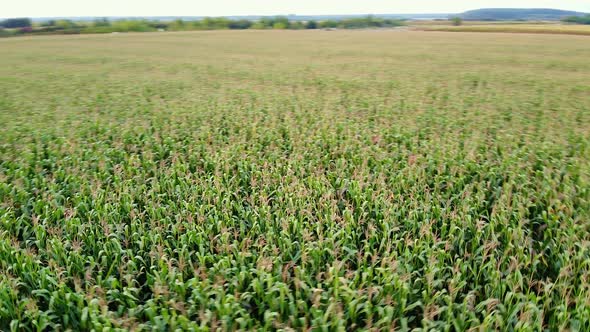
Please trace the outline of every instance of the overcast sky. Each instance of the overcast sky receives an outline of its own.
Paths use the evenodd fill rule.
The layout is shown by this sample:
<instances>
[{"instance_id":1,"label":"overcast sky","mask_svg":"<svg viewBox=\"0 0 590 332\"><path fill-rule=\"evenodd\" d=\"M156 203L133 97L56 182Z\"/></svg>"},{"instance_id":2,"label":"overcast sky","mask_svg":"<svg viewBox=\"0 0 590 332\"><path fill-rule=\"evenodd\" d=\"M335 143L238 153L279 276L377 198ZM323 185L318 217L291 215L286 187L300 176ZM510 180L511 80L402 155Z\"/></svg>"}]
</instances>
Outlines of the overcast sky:
<instances>
[{"instance_id":1,"label":"overcast sky","mask_svg":"<svg viewBox=\"0 0 590 332\"><path fill-rule=\"evenodd\" d=\"M38 17L61 16L214 16L237 15L320 14L350 14L419 13L456 13L471 9L497 7L554 8L590 12L590 0L424 0L14 0L0 0L3 4L0 8L0 17Z\"/></svg>"}]
</instances>

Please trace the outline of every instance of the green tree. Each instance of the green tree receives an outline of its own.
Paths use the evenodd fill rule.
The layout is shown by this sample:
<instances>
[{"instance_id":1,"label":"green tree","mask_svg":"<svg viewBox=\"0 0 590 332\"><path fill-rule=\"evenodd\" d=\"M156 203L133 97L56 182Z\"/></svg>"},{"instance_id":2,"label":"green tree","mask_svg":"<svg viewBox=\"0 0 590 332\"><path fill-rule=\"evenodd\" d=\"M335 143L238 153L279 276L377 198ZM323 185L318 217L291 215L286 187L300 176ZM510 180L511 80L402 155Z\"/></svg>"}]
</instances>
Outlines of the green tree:
<instances>
[{"instance_id":1,"label":"green tree","mask_svg":"<svg viewBox=\"0 0 590 332\"><path fill-rule=\"evenodd\" d=\"M461 26L463 23L463 19L460 17L453 17L451 20L452 24L455 26Z\"/></svg>"},{"instance_id":2,"label":"green tree","mask_svg":"<svg viewBox=\"0 0 590 332\"><path fill-rule=\"evenodd\" d=\"M204 29L208 30L223 29L228 29L230 21L228 19L224 18L214 18L206 17L208 18L204 18L201 22L201 28Z\"/></svg>"},{"instance_id":3,"label":"green tree","mask_svg":"<svg viewBox=\"0 0 590 332\"><path fill-rule=\"evenodd\" d=\"M143 32L154 31L155 29L150 26L147 21L139 20L123 20L114 22L112 23L113 31L122 32Z\"/></svg>"},{"instance_id":4,"label":"green tree","mask_svg":"<svg viewBox=\"0 0 590 332\"><path fill-rule=\"evenodd\" d=\"M185 22L181 19L177 19L175 20L169 24L169 29L174 31L178 31L185 30Z\"/></svg>"},{"instance_id":5,"label":"green tree","mask_svg":"<svg viewBox=\"0 0 590 332\"><path fill-rule=\"evenodd\" d=\"M273 29L286 29L289 27L283 22L275 22L273 26Z\"/></svg>"},{"instance_id":6,"label":"green tree","mask_svg":"<svg viewBox=\"0 0 590 332\"><path fill-rule=\"evenodd\" d=\"M56 21L54 20L48 20L50 21L45 21L40 24L40 26L45 27L51 27L55 26Z\"/></svg>"},{"instance_id":7,"label":"green tree","mask_svg":"<svg viewBox=\"0 0 590 332\"><path fill-rule=\"evenodd\" d=\"M290 26L290 22L288 18L283 16L278 16L273 19L272 29L288 29Z\"/></svg>"},{"instance_id":8,"label":"green tree","mask_svg":"<svg viewBox=\"0 0 590 332\"><path fill-rule=\"evenodd\" d=\"M567 23L586 24L590 25L590 14L589 14L585 16L572 16L564 18L562 21Z\"/></svg>"},{"instance_id":9,"label":"green tree","mask_svg":"<svg viewBox=\"0 0 590 332\"><path fill-rule=\"evenodd\" d=\"M247 29L251 27L252 26L252 22L248 20L242 19L243 20L239 20L231 21L229 24L229 28L232 29Z\"/></svg>"},{"instance_id":10,"label":"green tree","mask_svg":"<svg viewBox=\"0 0 590 332\"><path fill-rule=\"evenodd\" d=\"M55 26L61 29L71 29L76 27L76 25L73 21L69 20L58 20L55 22Z\"/></svg>"},{"instance_id":11,"label":"green tree","mask_svg":"<svg viewBox=\"0 0 590 332\"><path fill-rule=\"evenodd\" d=\"M30 27L32 26L32 22L30 18L14 18L12 19L7 19L3 21L0 21L0 27L9 28L17 28Z\"/></svg>"},{"instance_id":12,"label":"green tree","mask_svg":"<svg viewBox=\"0 0 590 332\"><path fill-rule=\"evenodd\" d=\"M316 21L312 20L306 22L305 27L307 29L317 29L318 27L318 25Z\"/></svg>"},{"instance_id":13,"label":"green tree","mask_svg":"<svg viewBox=\"0 0 590 332\"><path fill-rule=\"evenodd\" d=\"M107 18L98 18L100 19L95 19L93 23L94 27L109 27L111 24Z\"/></svg>"},{"instance_id":14,"label":"green tree","mask_svg":"<svg viewBox=\"0 0 590 332\"><path fill-rule=\"evenodd\" d=\"M319 26L322 28L334 28L338 27L338 22L334 20L328 20L320 22Z\"/></svg>"},{"instance_id":15,"label":"green tree","mask_svg":"<svg viewBox=\"0 0 590 332\"><path fill-rule=\"evenodd\" d=\"M254 22L250 28L251 29L259 29L257 30L265 29L266 27L264 23L265 22L257 21L259 22Z\"/></svg>"}]
</instances>

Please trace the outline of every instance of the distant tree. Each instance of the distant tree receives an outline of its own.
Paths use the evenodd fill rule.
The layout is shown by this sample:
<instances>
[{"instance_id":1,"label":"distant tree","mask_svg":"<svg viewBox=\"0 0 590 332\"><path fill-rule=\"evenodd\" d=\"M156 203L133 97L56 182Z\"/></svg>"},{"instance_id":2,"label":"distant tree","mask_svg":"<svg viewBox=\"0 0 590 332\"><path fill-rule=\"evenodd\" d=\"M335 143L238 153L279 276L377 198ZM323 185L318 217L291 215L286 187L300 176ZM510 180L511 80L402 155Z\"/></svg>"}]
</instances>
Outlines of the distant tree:
<instances>
[{"instance_id":1,"label":"distant tree","mask_svg":"<svg viewBox=\"0 0 590 332\"><path fill-rule=\"evenodd\" d=\"M151 27L155 29L168 29L169 25L168 23L159 21L151 21L147 24ZM193 27L194 29L194 24Z\"/></svg>"},{"instance_id":2,"label":"distant tree","mask_svg":"<svg viewBox=\"0 0 590 332\"><path fill-rule=\"evenodd\" d=\"M312 20L306 22L305 27L307 29L317 29L318 27L318 25L316 21Z\"/></svg>"},{"instance_id":3,"label":"distant tree","mask_svg":"<svg viewBox=\"0 0 590 332\"><path fill-rule=\"evenodd\" d=\"M283 16L278 16L273 19L273 23L272 28L275 29L288 29L290 26L290 22L288 18Z\"/></svg>"},{"instance_id":4,"label":"distant tree","mask_svg":"<svg viewBox=\"0 0 590 332\"><path fill-rule=\"evenodd\" d=\"M230 21L228 19L224 18L212 18L208 17L201 20L201 24L199 28L207 30L224 29L228 29Z\"/></svg>"},{"instance_id":5,"label":"distant tree","mask_svg":"<svg viewBox=\"0 0 590 332\"><path fill-rule=\"evenodd\" d=\"M55 26L55 20L47 20L49 21L45 21L41 23L40 24L41 27L51 27Z\"/></svg>"},{"instance_id":6,"label":"distant tree","mask_svg":"<svg viewBox=\"0 0 590 332\"><path fill-rule=\"evenodd\" d=\"M334 28L338 27L338 21L332 20L327 20L325 21L321 21L319 24L320 27L323 28Z\"/></svg>"},{"instance_id":7,"label":"distant tree","mask_svg":"<svg viewBox=\"0 0 590 332\"><path fill-rule=\"evenodd\" d=\"M366 17L368 18L355 18L345 19L338 22L338 27L344 28L347 29L354 29L365 28L369 27L369 22L370 24L371 17Z\"/></svg>"},{"instance_id":8,"label":"distant tree","mask_svg":"<svg viewBox=\"0 0 590 332\"><path fill-rule=\"evenodd\" d=\"M185 22L181 19L177 19L175 20L169 24L169 29L174 31L178 31L185 30Z\"/></svg>"},{"instance_id":9,"label":"distant tree","mask_svg":"<svg viewBox=\"0 0 590 332\"><path fill-rule=\"evenodd\" d=\"M395 27L405 25L401 20L393 19L385 19L371 15L365 17L344 19L336 23L338 27L348 29L372 28ZM322 23L326 24L327 21Z\"/></svg>"},{"instance_id":10,"label":"distant tree","mask_svg":"<svg viewBox=\"0 0 590 332\"><path fill-rule=\"evenodd\" d=\"M93 25L96 27L108 27L111 25L108 19L106 18L101 18L94 20Z\"/></svg>"},{"instance_id":11,"label":"distant tree","mask_svg":"<svg viewBox=\"0 0 590 332\"><path fill-rule=\"evenodd\" d=\"M184 26L185 24L185 22L181 19L178 19L174 20L174 23L179 26Z\"/></svg>"},{"instance_id":12,"label":"distant tree","mask_svg":"<svg viewBox=\"0 0 590 332\"><path fill-rule=\"evenodd\" d=\"M251 29L256 29L260 30L262 29L266 29L264 22L258 21L256 22L254 22L250 28Z\"/></svg>"},{"instance_id":13,"label":"distant tree","mask_svg":"<svg viewBox=\"0 0 590 332\"><path fill-rule=\"evenodd\" d=\"M289 24L289 29L299 30L301 29L305 29L305 24L303 22L299 21L290 21Z\"/></svg>"},{"instance_id":14,"label":"distant tree","mask_svg":"<svg viewBox=\"0 0 590 332\"><path fill-rule=\"evenodd\" d=\"M454 26L461 26L463 23L463 19L460 17L455 17L451 18L451 21Z\"/></svg>"},{"instance_id":15,"label":"distant tree","mask_svg":"<svg viewBox=\"0 0 590 332\"><path fill-rule=\"evenodd\" d=\"M281 22L276 22L275 24L274 22L273 29L277 29L279 30L283 29L287 29L288 27L285 23Z\"/></svg>"},{"instance_id":16,"label":"distant tree","mask_svg":"<svg viewBox=\"0 0 590 332\"><path fill-rule=\"evenodd\" d=\"M32 22L30 18L14 18L12 19L7 19L3 21L0 21L0 27L9 28L19 28L30 27L32 26Z\"/></svg>"},{"instance_id":17,"label":"distant tree","mask_svg":"<svg viewBox=\"0 0 590 332\"><path fill-rule=\"evenodd\" d=\"M143 32L154 31L155 29L149 25L148 21L142 20L120 20L112 22L112 31L121 32Z\"/></svg>"},{"instance_id":18,"label":"distant tree","mask_svg":"<svg viewBox=\"0 0 590 332\"><path fill-rule=\"evenodd\" d=\"M229 29L235 29L239 30L244 29L248 29L252 26L252 22L248 20L244 19L240 20L231 21L229 24Z\"/></svg>"},{"instance_id":19,"label":"distant tree","mask_svg":"<svg viewBox=\"0 0 590 332\"><path fill-rule=\"evenodd\" d=\"M273 28L273 27L275 23L275 19L271 17L263 17L259 22L260 24L264 26L264 28Z\"/></svg>"},{"instance_id":20,"label":"distant tree","mask_svg":"<svg viewBox=\"0 0 590 332\"><path fill-rule=\"evenodd\" d=\"M398 19L385 19L384 22L385 26L392 27L404 26L405 24L404 20Z\"/></svg>"},{"instance_id":21,"label":"distant tree","mask_svg":"<svg viewBox=\"0 0 590 332\"><path fill-rule=\"evenodd\" d=\"M568 23L585 24L590 25L590 13L589 15L583 16L570 16L563 19L561 20L564 22Z\"/></svg>"},{"instance_id":22,"label":"distant tree","mask_svg":"<svg viewBox=\"0 0 590 332\"><path fill-rule=\"evenodd\" d=\"M71 29L76 27L76 25L73 21L69 20L57 20L54 25L57 27L59 27L61 29Z\"/></svg>"}]
</instances>

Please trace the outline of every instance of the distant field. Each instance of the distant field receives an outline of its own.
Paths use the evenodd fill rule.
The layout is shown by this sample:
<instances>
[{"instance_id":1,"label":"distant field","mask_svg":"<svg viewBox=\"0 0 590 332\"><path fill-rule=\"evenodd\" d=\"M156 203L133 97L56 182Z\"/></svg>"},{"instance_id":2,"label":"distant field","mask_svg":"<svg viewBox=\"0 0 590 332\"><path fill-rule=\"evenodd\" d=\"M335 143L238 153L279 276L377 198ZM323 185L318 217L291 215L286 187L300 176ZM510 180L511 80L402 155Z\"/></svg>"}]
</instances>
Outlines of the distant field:
<instances>
[{"instance_id":1,"label":"distant field","mask_svg":"<svg viewBox=\"0 0 590 332\"><path fill-rule=\"evenodd\" d=\"M590 42L586 36L516 34L483 34L412 31L346 31L227 31L31 37L0 39L0 330L252 330L256 329L379 330L590 331Z\"/></svg>"},{"instance_id":2,"label":"distant field","mask_svg":"<svg viewBox=\"0 0 590 332\"><path fill-rule=\"evenodd\" d=\"M492 23L482 24L482 22L468 22L461 26L452 26L449 24L438 24L438 22L425 22L415 25L424 30L431 31L464 32L490 32L513 33L527 33L552 34L590 35L590 25L575 25L548 23L537 23L533 24L527 23L517 23L513 22L507 23Z\"/></svg>"}]
</instances>

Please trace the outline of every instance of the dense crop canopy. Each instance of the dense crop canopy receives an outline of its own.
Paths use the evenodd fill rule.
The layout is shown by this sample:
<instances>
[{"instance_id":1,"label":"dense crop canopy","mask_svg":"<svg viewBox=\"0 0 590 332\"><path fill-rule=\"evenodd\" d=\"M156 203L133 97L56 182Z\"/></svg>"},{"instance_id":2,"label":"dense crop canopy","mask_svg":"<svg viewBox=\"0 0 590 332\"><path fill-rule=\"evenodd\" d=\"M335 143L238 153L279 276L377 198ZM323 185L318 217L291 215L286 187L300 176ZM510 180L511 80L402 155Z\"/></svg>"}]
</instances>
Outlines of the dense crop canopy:
<instances>
[{"instance_id":1,"label":"dense crop canopy","mask_svg":"<svg viewBox=\"0 0 590 332\"><path fill-rule=\"evenodd\" d=\"M344 328L466 330L590 330L590 179L590 44L586 37L377 31L232 31L218 32L18 38L0 41L0 330L209 329Z\"/></svg>"}]
</instances>

